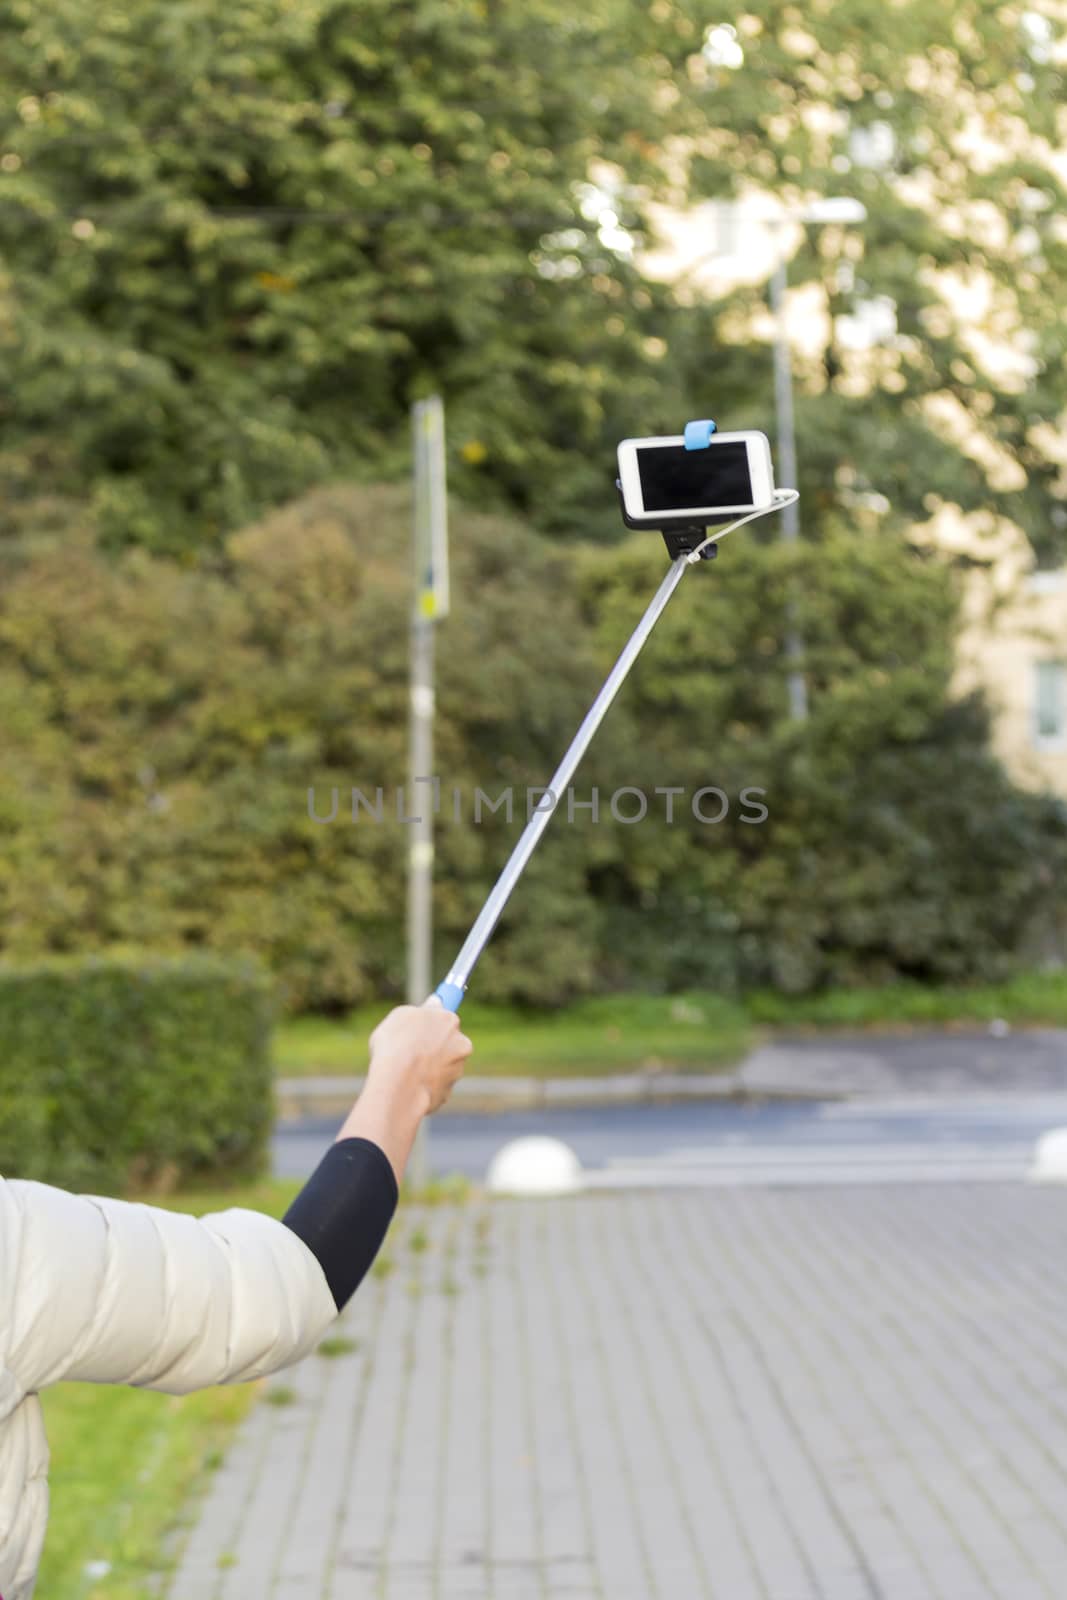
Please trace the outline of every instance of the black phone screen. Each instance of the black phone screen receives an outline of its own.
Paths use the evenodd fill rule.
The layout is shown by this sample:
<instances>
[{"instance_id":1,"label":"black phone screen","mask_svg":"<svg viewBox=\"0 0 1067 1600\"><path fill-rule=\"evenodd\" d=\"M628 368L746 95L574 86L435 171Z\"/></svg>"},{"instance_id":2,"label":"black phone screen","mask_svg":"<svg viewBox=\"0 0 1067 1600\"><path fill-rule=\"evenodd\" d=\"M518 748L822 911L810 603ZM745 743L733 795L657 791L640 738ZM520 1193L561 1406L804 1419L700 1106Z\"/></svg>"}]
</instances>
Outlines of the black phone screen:
<instances>
[{"instance_id":1,"label":"black phone screen","mask_svg":"<svg viewBox=\"0 0 1067 1600\"><path fill-rule=\"evenodd\" d=\"M748 506L753 504L753 489L745 443L732 441L718 444L713 441L707 448L689 451L682 445L638 448L636 452L644 512L713 508L724 506Z\"/></svg>"}]
</instances>

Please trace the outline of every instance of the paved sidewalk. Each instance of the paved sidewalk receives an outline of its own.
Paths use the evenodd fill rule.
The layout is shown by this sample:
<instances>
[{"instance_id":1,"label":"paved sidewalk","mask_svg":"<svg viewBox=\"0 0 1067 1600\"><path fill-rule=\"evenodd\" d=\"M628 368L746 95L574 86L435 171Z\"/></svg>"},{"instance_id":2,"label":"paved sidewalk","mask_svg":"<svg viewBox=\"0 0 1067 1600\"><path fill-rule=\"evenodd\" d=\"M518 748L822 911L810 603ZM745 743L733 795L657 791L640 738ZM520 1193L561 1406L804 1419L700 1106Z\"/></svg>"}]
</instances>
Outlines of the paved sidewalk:
<instances>
[{"instance_id":1,"label":"paved sidewalk","mask_svg":"<svg viewBox=\"0 0 1067 1600\"><path fill-rule=\"evenodd\" d=\"M211 1484L169 1594L179 1600L607 1600L1062 1600L1067 1578L1067 1192L1008 1185L943 1188L597 1194L569 1201L499 1202L400 1215L386 1251L394 1269L365 1283L335 1331L358 1342L352 1353L313 1357L270 1383L294 1391L290 1405L258 1404Z\"/></svg>"}]
</instances>

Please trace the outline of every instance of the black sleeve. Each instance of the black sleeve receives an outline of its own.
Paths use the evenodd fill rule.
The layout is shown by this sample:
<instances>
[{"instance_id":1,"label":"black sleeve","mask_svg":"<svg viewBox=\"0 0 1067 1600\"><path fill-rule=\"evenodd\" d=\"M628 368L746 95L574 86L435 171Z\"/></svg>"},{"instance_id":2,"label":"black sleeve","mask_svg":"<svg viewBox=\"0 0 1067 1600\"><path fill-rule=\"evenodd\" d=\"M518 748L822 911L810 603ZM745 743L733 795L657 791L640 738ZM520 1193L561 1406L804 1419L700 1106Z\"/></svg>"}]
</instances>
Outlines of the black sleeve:
<instances>
[{"instance_id":1,"label":"black sleeve","mask_svg":"<svg viewBox=\"0 0 1067 1600\"><path fill-rule=\"evenodd\" d=\"M321 1265L339 1312L343 1308L369 1269L383 1241L398 1204L398 1185L390 1162L378 1145L362 1137L350 1137L334 1143L281 1220L307 1245Z\"/></svg>"}]
</instances>

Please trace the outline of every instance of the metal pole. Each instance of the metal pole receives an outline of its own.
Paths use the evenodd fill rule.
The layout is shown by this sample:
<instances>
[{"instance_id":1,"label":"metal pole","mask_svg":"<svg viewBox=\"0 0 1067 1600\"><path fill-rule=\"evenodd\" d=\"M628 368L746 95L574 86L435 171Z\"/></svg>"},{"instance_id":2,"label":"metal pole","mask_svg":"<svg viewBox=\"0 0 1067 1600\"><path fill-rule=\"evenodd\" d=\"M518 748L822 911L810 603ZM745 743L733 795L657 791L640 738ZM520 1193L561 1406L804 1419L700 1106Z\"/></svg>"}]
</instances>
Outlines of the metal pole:
<instances>
[{"instance_id":1,"label":"metal pole","mask_svg":"<svg viewBox=\"0 0 1067 1600\"><path fill-rule=\"evenodd\" d=\"M413 779L431 777L433 756L434 671L434 624L428 619L417 616L413 619L411 649L410 770L412 784L414 819L410 824L408 895L408 951L407 996L410 1004L422 1004L432 990L432 879L433 857L433 795L430 787L416 786Z\"/></svg>"},{"instance_id":2,"label":"metal pole","mask_svg":"<svg viewBox=\"0 0 1067 1600\"><path fill-rule=\"evenodd\" d=\"M432 991L432 950L433 816L437 785L433 778L433 753L435 625L434 580L439 586L444 574L434 572L434 523L444 516L442 464L433 457L440 435L439 401L423 401L413 407L414 487L414 533L413 592L410 649L409 769L406 815L410 816L408 842L406 996L409 1004L422 1005ZM429 1138L425 1120L417 1135L409 1166L415 1188L424 1188L429 1178Z\"/></svg>"},{"instance_id":3,"label":"metal pole","mask_svg":"<svg viewBox=\"0 0 1067 1600\"><path fill-rule=\"evenodd\" d=\"M407 911L407 1001L413 1005L421 1005L432 992L433 785L415 785L415 778L429 778L433 772L434 626L432 620L418 614L417 609L412 621L409 750L410 793L408 806L415 820L410 822ZM411 1158L412 1181L417 1188L424 1187L428 1179L428 1136L424 1120L417 1135Z\"/></svg>"},{"instance_id":4,"label":"metal pole","mask_svg":"<svg viewBox=\"0 0 1067 1600\"><path fill-rule=\"evenodd\" d=\"M675 559L596 697L550 781L545 799L552 803L533 812L441 987L457 1004L507 902L554 810L625 678L685 572L688 563L685 555Z\"/></svg>"},{"instance_id":5,"label":"metal pole","mask_svg":"<svg viewBox=\"0 0 1067 1600\"><path fill-rule=\"evenodd\" d=\"M796 449L790 351L786 319L786 296L787 278L786 259L780 236L780 228L776 228L777 260L771 280L771 304L775 319L774 363L775 395L778 453L783 481L789 485L797 485ZM806 720L808 713L807 685L802 668L803 646L795 618L796 605L791 601L788 608L789 623L785 641L786 656L789 663L788 688L790 714L793 720ZM781 527L783 540L794 542L799 538L798 503L794 501L783 506Z\"/></svg>"}]
</instances>

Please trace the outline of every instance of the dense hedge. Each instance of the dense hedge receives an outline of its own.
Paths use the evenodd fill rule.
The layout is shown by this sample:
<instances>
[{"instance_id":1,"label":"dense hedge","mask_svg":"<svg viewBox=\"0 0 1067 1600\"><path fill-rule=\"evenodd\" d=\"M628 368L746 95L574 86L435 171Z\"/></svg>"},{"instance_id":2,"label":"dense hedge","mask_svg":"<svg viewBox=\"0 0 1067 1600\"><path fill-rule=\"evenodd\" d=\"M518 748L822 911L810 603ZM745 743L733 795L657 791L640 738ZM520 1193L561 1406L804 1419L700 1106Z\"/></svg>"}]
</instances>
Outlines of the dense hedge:
<instances>
[{"instance_id":1,"label":"dense hedge","mask_svg":"<svg viewBox=\"0 0 1067 1600\"><path fill-rule=\"evenodd\" d=\"M394 791L406 779L411 502L404 488L323 489L228 541L225 563L186 568L138 552L116 561L73 542L26 558L0 580L0 715L9 759L0 765L0 953L16 958L121 945L249 950L266 958L291 1008L344 1006L403 988L404 876L409 830L395 820ZM468 818L474 789L516 785L518 825L524 785L544 783L598 679L600 668L578 611L572 557L514 522L456 509L452 512L454 608L439 637L437 763L446 783L463 785ZM532 865L513 923L480 973L483 994L554 998L595 984L595 909L585 890L583 830L563 828ZM514 834L500 814L475 827L443 822L438 832L440 960L448 961ZM351 787L385 790L384 823L351 822ZM316 788L320 810L335 785L341 796L339 820L325 827L308 819L308 789Z\"/></svg>"},{"instance_id":2,"label":"dense hedge","mask_svg":"<svg viewBox=\"0 0 1067 1600\"><path fill-rule=\"evenodd\" d=\"M747 787L763 788L769 816L759 827L745 823L736 804L719 826L701 826L682 804L675 825L620 828L613 856L600 862L593 882L606 929L602 970L610 983L645 982L663 988L769 986L790 993L908 979L931 984L1000 981L1021 962L1062 963L1067 932L1067 807L1058 797L1021 790L991 752L988 710L979 696L953 695L957 598L953 571L894 538L827 525L792 550L779 543L726 545L711 571L688 581L650 642L611 717L626 752L622 781L643 786L716 784L733 798ZM658 570L656 553L634 543L622 552L591 554L582 590L606 661L624 638ZM786 719L783 648L790 594L803 643L811 714L802 725Z\"/></svg>"},{"instance_id":3,"label":"dense hedge","mask_svg":"<svg viewBox=\"0 0 1067 1600\"><path fill-rule=\"evenodd\" d=\"M119 1193L168 1189L182 1180L250 1175L261 1167L272 1122L272 1085L269 1054L272 986L257 962L206 955L150 957L119 953L77 958L57 958L28 965L0 964L0 1171L4 1176L37 1179L84 1192Z\"/></svg>"},{"instance_id":4,"label":"dense hedge","mask_svg":"<svg viewBox=\"0 0 1067 1600\"><path fill-rule=\"evenodd\" d=\"M991 755L983 706L952 696L956 607L952 573L877 528L823 525L796 546L738 535L709 569L695 569L659 624L577 776L576 799L600 787L602 816L555 817L477 972L478 997L550 1005L592 991L768 985L800 993L827 984L998 979L1019 957L1062 953L1067 828L1062 802L1020 791ZM115 560L75 540L12 557L0 589L0 954L17 959L115 946L252 951L274 971L289 1009L334 1009L403 992L406 829L392 802L406 775L411 498L402 487L334 487L319 491L228 540L223 557L186 568L139 552ZM662 541L639 533L612 548L547 543L515 520L474 514L457 502L451 509L454 610L438 631L436 761L444 799L436 837L437 971L445 971L521 825L527 785L542 785L664 571ZM812 715L802 726L788 720L783 645L791 599L803 639ZM651 803L639 827L612 820L608 800L621 787L639 788ZM694 819L689 801L706 784L728 794L731 813L715 826ZM495 794L515 788L515 814L471 819L474 790ZM351 788L385 791L382 822L351 819ZM764 788L767 820L751 826L739 802L745 787ZM656 789L683 788L673 824ZM462 790L462 821L452 820L452 786Z\"/></svg>"}]
</instances>

